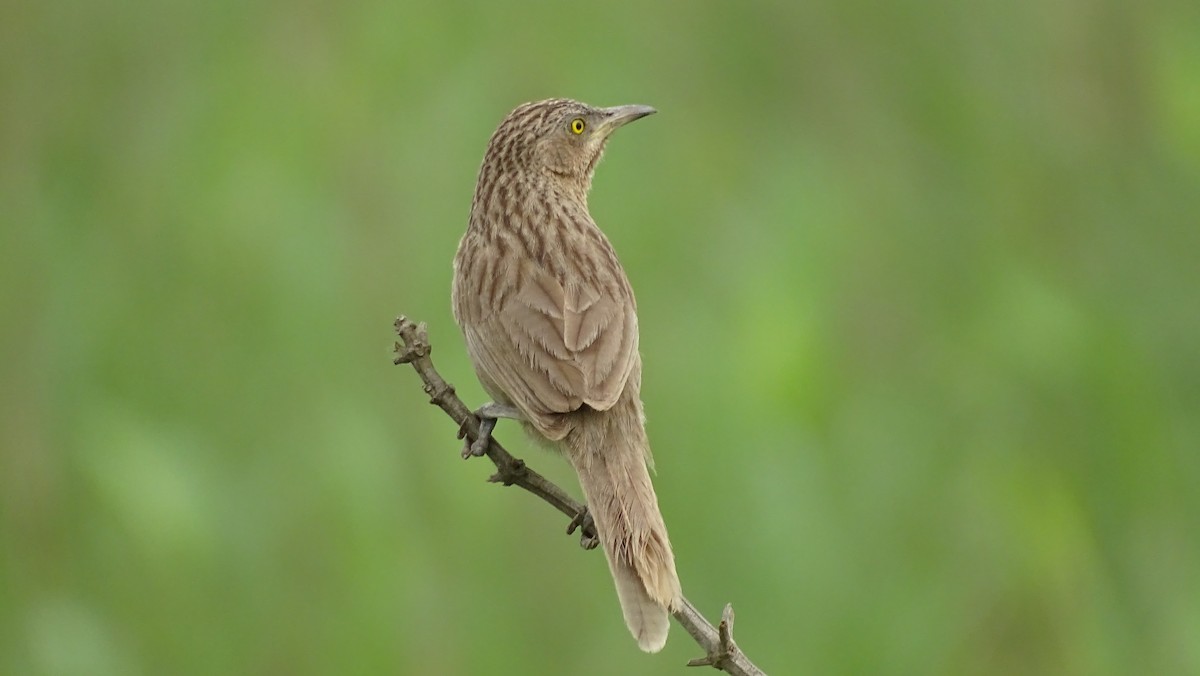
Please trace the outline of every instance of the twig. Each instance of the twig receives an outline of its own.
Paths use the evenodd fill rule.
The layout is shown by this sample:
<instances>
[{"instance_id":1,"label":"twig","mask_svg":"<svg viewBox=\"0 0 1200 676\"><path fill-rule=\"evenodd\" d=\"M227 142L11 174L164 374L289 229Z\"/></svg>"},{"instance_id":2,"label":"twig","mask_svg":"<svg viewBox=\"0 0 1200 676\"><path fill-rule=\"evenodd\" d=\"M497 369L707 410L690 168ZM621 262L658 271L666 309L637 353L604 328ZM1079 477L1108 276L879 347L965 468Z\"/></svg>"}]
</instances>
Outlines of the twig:
<instances>
[{"instance_id":1,"label":"twig","mask_svg":"<svg viewBox=\"0 0 1200 676\"><path fill-rule=\"evenodd\" d=\"M478 435L479 421L473 413L457 396L453 387L440 376L433 366L426 325L414 323L405 316L399 316L393 325L401 341L395 344L395 364L410 364L420 376L432 404L436 405L459 425L459 437L473 443ZM521 487L545 501L572 519L568 534L579 528L581 532L581 545L586 549L594 548L598 542L594 526L585 516L587 506L574 500L562 489L526 465L524 461L511 455L493 437L485 454L496 466L496 471L488 481ZM707 654L703 657L689 661L687 666L710 666L736 676L766 676L738 647L733 638L733 611L731 605L726 605L719 626L714 628L686 598L681 598L680 608L671 614Z\"/></svg>"}]
</instances>

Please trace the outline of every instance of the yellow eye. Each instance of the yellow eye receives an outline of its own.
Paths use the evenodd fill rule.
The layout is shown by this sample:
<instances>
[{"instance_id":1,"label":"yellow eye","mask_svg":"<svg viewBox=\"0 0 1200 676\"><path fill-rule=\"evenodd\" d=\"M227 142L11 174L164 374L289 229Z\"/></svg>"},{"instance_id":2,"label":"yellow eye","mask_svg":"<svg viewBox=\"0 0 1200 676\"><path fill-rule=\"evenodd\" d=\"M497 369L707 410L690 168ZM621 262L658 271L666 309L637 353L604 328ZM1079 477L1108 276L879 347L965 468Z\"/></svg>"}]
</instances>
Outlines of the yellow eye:
<instances>
[{"instance_id":1,"label":"yellow eye","mask_svg":"<svg viewBox=\"0 0 1200 676\"><path fill-rule=\"evenodd\" d=\"M583 132L585 128L585 124L584 120L580 118L576 118L571 122L570 127L572 132L577 135Z\"/></svg>"}]
</instances>

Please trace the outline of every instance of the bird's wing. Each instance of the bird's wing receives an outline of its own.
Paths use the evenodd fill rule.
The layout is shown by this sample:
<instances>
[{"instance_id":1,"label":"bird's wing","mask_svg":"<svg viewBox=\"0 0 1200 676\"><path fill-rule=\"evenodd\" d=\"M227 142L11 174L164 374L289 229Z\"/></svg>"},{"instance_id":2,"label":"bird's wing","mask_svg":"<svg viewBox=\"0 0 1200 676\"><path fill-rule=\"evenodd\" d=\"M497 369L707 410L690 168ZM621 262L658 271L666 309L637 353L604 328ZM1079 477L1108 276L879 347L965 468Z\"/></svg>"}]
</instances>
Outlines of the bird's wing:
<instances>
[{"instance_id":1,"label":"bird's wing","mask_svg":"<svg viewBox=\"0 0 1200 676\"><path fill-rule=\"evenodd\" d=\"M584 404L605 411L616 403L637 360L638 330L634 300L621 271L619 279L592 281L579 279L559 280L552 273L530 262L522 262L521 285L489 316L467 330L467 341L480 371L506 394L548 438L562 438L554 415L574 411ZM521 359L502 358L516 353Z\"/></svg>"}]
</instances>

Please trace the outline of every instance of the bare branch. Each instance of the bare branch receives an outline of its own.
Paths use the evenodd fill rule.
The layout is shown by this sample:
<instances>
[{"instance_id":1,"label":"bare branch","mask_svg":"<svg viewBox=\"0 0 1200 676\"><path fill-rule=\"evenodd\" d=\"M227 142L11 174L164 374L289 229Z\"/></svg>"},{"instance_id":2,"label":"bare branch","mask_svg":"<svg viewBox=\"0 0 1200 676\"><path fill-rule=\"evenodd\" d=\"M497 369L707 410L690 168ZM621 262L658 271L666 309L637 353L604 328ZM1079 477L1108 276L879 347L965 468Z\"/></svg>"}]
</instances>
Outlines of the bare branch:
<instances>
[{"instance_id":1,"label":"bare branch","mask_svg":"<svg viewBox=\"0 0 1200 676\"><path fill-rule=\"evenodd\" d=\"M459 425L459 438L465 438L468 444L478 438L479 420L457 396L453 387L440 376L433 366L426 325L414 323L403 315L393 323L401 341L395 344L395 364L411 364L424 383L424 391L430 395L430 402L440 408ZM488 481L518 486L542 499L572 519L566 533L581 530L581 545L586 549L595 548L598 539L591 520L586 518L586 506L574 500L562 489L526 465L524 461L511 455L493 437L485 454L496 466L496 472ZM691 660L687 666L710 666L736 676L766 676L738 647L733 638L733 611L731 605L726 605L719 626L714 628L686 598L682 598L680 606L672 615L706 653L704 657Z\"/></svg>"},{"instance_id":2,"label":"bare branch","mask_svg":"<svg viewBox=\"0 0 1200 676\"><path fill-rule=\"evenodd\" d=\"M715 631L717 638L715 646L709 648L709 653L704 657L688 661L687 666L711 666L732 673L744 673L726 667L736 665L740 659L745 662L745 666L755 670L745 673L760 673L739 650L732 637L734 616L731 604L726 604L722 614L722 620ZM682 610L674 615L681 623L686 625L680 615L686 611ZM695 608L688 605L686 612L698 613ZM711 630L711 626L701 617L706 629ZM711 634L705 637L707 642L712 639ZM703 647L706 643L697 638Z\"/></svg>"}]
</instances>

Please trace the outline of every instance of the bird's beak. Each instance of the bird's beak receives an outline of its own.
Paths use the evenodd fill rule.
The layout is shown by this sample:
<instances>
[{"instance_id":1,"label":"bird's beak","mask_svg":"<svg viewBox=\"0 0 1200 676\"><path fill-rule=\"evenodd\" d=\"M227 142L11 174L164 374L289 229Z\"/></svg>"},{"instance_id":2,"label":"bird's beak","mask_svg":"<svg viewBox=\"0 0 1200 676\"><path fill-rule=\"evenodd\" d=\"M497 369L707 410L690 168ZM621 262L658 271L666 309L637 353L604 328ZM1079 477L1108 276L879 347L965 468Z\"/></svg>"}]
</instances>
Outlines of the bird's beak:
<instances>
[{"instance_id":1,"label":"bird's beak","mask_svg":"<svg viewBox=\"0 0 1200 676\"><path fill-rule=\"evenodd\" d=\"M609 133L624 125L657 112L655 108L649 106L633 104L606 108L602 109L603 114L602 123L603 128Z\"/></svg>"}]
</instances>

